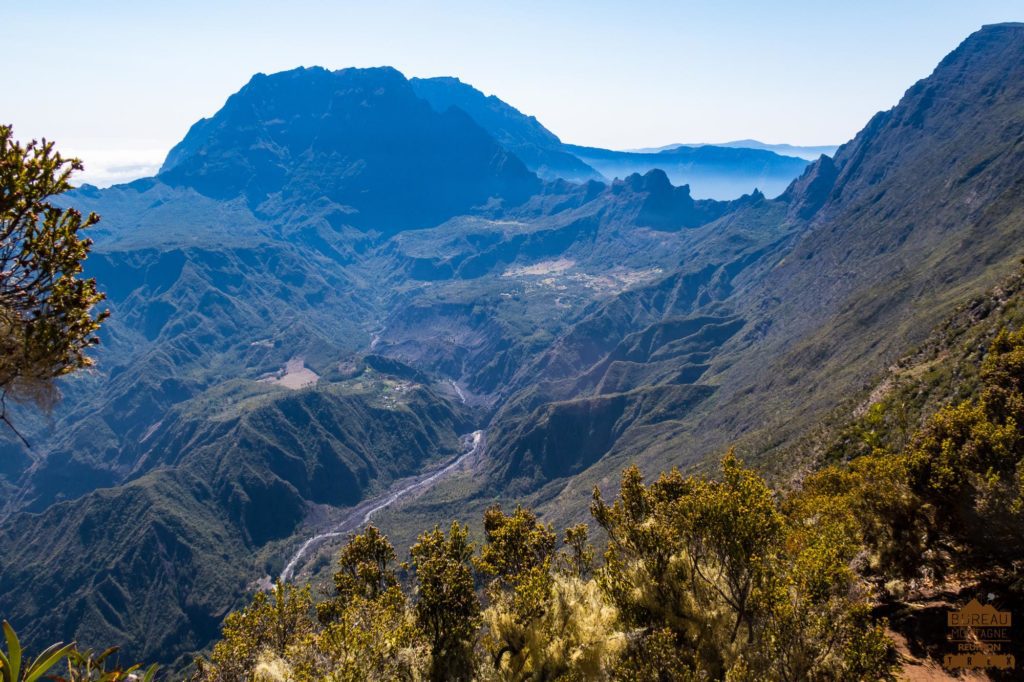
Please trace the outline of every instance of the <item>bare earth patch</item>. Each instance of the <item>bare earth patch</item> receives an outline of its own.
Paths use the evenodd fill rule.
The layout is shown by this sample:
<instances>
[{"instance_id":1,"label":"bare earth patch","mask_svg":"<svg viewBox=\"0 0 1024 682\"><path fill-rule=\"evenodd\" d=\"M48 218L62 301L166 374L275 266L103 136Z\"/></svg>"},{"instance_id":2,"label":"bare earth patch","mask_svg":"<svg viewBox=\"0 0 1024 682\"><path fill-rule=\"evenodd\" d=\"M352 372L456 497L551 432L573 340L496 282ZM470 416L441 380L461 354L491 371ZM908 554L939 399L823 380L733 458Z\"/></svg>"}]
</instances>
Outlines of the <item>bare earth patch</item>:
<instances>
[{"instance_id":1,"label":"bare earth patch","mask_svg":"<svg viewBox=\"0 0 1024 682\"><path fill-rule=\"evenodd\" d=\"M285 366L276 376L266 377L259 380L260 381L283 386L290 389L295 390L316 384L319 380L319 376L304 365L304 358L300 357L296 357L288 361Z\"/></svg>"},{"instance_id":2,"label":"bare earth patch","mask_svg":"<svg viewBox=\"0 0 1024 682\"><path fill-rule=\"evenodd\" d=\"M906 638L902 635L890 630L888 633L895 643L902 662L902 668L900 672L900 681L909 682L988 682L991 678L982 671L977 670L953 672L945 669L935 661L915 656L909 650Z\"/></svg>"},{"instance_id":3,"label":"bare earth patch","mask_svg":"<svg viewBox=\"0 0 1024 682\"><path fill-rule=\"evenodd\" d=\"M576 264L574 260L561 258L553 260L543 261L527 266L514 267L506 269L502 276L505 277L528 276L537 276L554 274L563 272L571 268Z\"/></svg>"},{"instance_id":4,"label":"bare earth patch","mask_svg":"<svg viewBox=\"0 0 1024 682\"><path fill-rule=\"evenodd\" d=\"M560 277L556 275L544 277L538 281L540 286L562 291L568 290L573 287L584 287L601 294L613 294L618 293L638 284L654 279L663 271L659 268L653 268L641 270L632 270L621 268L616 268L604 274L593 275L582 272L570 273Z\"/></svg>"},{"instance_id":5,"label":"bare earth patch","mask_svg":"<svg viewBox=\"0 0 1024 682\"><path fill-rule=\"evenodd\" d=\"M539 262L526 266L509 267L502 274L503 278L530 277L540 279L528 280L527 287L538 287L562 291L582 287L604 294L617 293L636 285L654 279L662 273L662 269L658 267L636 270L618 267L600 274L591 274L582 271L568 272L576 266L576 262L570 259L561 258ZM507 293L501 295L509 297L513 294Z\"/></svg>"}]
</instances>

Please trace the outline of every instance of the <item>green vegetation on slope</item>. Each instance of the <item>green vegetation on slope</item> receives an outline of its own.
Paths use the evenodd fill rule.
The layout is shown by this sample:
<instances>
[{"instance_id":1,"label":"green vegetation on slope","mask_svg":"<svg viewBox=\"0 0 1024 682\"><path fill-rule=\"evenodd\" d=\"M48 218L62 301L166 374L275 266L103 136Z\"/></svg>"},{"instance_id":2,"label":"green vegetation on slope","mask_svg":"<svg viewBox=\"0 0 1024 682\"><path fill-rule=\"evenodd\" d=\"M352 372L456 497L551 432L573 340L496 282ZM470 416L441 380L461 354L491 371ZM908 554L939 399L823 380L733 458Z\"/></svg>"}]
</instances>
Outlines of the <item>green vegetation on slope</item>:
<instances>
[{"instance_id":1,"label":"green vegetation on slope","mask_svg":"<svg viewBox=\"0 0 1024 682\"><path fill-rule=\"evenodd\" d=\"M197 679L223 682L256 678L302 680L341 679L519 680L806 679L878 680L891 678L895 660L881 623L872 621L866 595L848 564L858 549L845 527L830 517L788 516L765 482L730 455L724 459L722 481L685 477L674 471L645 486L636 468L625 471L618 499L608 505L596 490L592 515L609 536L603 564L595 566L585 525L568 529L559 552L554 531L522 507L507 515L495 506L484 515L484 542L476 553L465 528L455 523L447 533L437 528L421 535L402 571L409 576L411 597L399 589L392 546L373 528L353 537L341 554L335 596L314 606L309 590L278 584L273 595L259 594L253 604L228 618L222 640L198 667Z\"/></svg>"},{"instance_id":2,"label":"green vegetation on slope","mask_svg":"<svg viewBox=\"0 0 1024 682\"><path fill-rule=\"evenodd\" d=\"M761 477L728 453L717 480L668 472L646 485L636 467L624 471L616 498L609 502L595 489L591 515L605 532L603 561L597 561L585 525L567 528L560 551L554 530L523 507L506 514L494 506L483 515L483 543L475 547L464 525L424 532L401 566L391 545L374 527L352 537L341 553L332 597L316 600L309 589L280 584L225 620L222 640L195 669L198 680L302 679L589 679L872 680L894 678L899 664L876 605L899 598L910 581L956 574L960 581L983 575L998 599L1016 599L1024 551L1024 429L1024 331L1010 329L1020 318L1020 275L985 297L963 307L903 369L912 376L962 376L966 397L940 398L943 382L923 379L919 385L933 387L919 424L903 434L905 419L888 419L892 396L911 393L900 387L837 433L838 445L847 449L854 433L867 450L821 468L788 493L773 492ZM106 518L93 529L101 534L118 523Z\"/></svg>"},{"instance_id":3,"label":"green vegetation on slope","mask_svg":"<svg viewBox=\"0 0 1024 682\"><path fill-rule=\"evenodd\" d=\"M595 488L591 515L606 534L603 562L596 563L585 525L568 528L560 551L554 531L521 506L508 515L495 506L484 513L483 542L476 552L463 525L424 533L410 551L411 563L394 568L395 551L374 527L350 538L340 557L334 596L316 605L309 591L282 584L227 620L223 639L199 666L199 680L286 679L580 680L587 679L660 680L868 680L895 679L899 662L875 604L895 599L894 586L911 578L986 575L1003 601L1019 590L1024 545L1024 331L1001 330L992 339L978 368L975 397L939 407L897 448L874 445L869 453L823 467L790 493L774 493L757 473L743 466L731 452L723 458L718 480L667 472L648 485L634 466L624 471L617 497L609 504Z\"/></svg>"},{"instance_id":4,"label":"green vegetation on slope","mask_svg":"<svg viewBox=\"0 0 1024 682\"><path fill-rule=\"evenodd\" d=\"M397 479L416 473L459 450L459 436L471 429L463 412L425 387L367 371L347 381L294 391L268 388L253 394L245 387L211 396L205 405L191 405L204 415L182 413L188 406L169 413L137 475L124 485L96 490L74 500L53 504L40 514L17 514L0 525L0 577L5 589L6 614L33 644L58 636L96 647L115 642L123 645L126 655L168 663L206 646L216 633L222 618L237 605L259 577L279 574L286 556L298 545L307 513L324 505L349 507ZM14 600L17 593L32 593L34 599Z\"/></svg>"},{"instance_id":5,"label":"green vegetation on slope","mask_svg":"<svg viewBox=\"0 0 1024 682\"><path fill-rule=\"evenodd\" d=\"M728 250L710 241L686 250L678 270L590 307L584 317L555 339L542 357L520 373L522 390L506 399L490 433L493 491L524 495L549 519L574 522L590 487L608 484L625 465L635 462L649 475L675 464L687 471L707 465L709 455L733 444L745 459L783 480L806 463L790 459L791 448L841 401L871 389L870 380L920 342L961 303L1000 282L1018 266L1024 235L1024 146L1019 144L1024 96L1024 29L1020 25L988 26L969 37L925 79L911 87L897 106L876 116L832 158L819 161L778 200L732 213L696 231L717 233L727 247L750 231L757 237L748 248ZM544 461L546 440L538 437L550 415L544 404L593 398L594 386L637 389L614 398L634 406L599 412L599 419L581 422L584 430L606 416L617 424L597 456L576 459L581 450L566 449L559 453L571 475L550 479L509 463ZM658 329L677 318L724 314L744 321L741 329L696 357L672 356L675 339ZM679 401L671 409L642 411L652 390L678 391L689 382L708 393L699 403ZM624 337L650 338L649 356L635 355L632 366L613 356ZM665 370L706 367L697 379ZM619 421L618 414L642 416ZM767 230L758 220L775 221Z\"/></svg>"}]
</instances>

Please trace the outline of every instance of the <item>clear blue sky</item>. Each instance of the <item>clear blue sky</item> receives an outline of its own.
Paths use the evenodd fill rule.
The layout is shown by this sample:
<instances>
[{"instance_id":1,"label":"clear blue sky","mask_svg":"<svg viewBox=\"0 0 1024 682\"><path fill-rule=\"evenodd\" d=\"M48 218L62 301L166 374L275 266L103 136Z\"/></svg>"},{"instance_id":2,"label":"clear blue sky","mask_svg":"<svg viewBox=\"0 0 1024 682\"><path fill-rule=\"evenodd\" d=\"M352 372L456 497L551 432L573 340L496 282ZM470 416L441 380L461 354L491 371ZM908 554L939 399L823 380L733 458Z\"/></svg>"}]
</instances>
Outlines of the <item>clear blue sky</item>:
<instances>
[{"instance_id":1,"label":"clear blue sky","mask_svg":"<svg viewBox=\"0 0 1024 682\"><path fill-rule=\"evenodd\" d=\"M0 121L14 123L18 138L46 136L84 157L92 180L102 183L148 172L197 118L210 115L253 74L318 64L330 68L391 64L409 76L455 75L533 115L567 142L618 148L657 146L674 142L721 141L750 137L770 142L825 144L847 141L875 111L891 107L914 81L927 75L941 58L981 24L1024 19L1021 0L868 0L833 2L587 0L492 2L331 1L227 2L180 0L173 2L113 2L16 0L3 3L4 68L0 72Z\"/></svg>"}]
</instances>

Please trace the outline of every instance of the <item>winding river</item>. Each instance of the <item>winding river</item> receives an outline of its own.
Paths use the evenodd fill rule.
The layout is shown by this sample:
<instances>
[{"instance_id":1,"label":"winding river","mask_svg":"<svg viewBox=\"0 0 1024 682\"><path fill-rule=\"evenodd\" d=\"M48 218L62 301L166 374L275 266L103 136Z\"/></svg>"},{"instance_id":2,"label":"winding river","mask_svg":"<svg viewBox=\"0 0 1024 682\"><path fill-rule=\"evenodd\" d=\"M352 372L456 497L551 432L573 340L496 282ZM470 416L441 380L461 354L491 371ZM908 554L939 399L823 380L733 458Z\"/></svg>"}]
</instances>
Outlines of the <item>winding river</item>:
<instances>
[{"instance_id":1,"label":"winding river","mask_svg":"<svg viewBox=\"0 0 1024 682\"><path fill-rule=\"evenodd\" d=\"M365 501L354 507L339 521L328 530L307 539L292 556L278 578L283 582L291 580L302 562L308 554L329 539L343 536L359 529L370 521L376 513L415 493L424 491L443 479L467 460L480 454L486 446L485 431L479 430L463 437L464 448L463 452L447 464L413 478L402 481L395 489L375 498Z\"/></svg>"}]
</instances>

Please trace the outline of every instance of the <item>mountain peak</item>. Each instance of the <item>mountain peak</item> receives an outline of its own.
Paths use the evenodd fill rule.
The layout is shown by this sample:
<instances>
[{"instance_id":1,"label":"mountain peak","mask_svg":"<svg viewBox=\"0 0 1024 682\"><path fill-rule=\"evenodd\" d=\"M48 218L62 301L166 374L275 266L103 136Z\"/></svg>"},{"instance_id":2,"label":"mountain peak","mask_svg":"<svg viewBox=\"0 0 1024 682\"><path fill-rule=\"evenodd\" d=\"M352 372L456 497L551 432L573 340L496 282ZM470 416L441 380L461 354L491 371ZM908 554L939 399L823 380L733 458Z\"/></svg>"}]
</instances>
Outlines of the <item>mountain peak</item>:
<instances>
[{"instance_id":1,"label":"mountain peak","mask_svg":"<svg viewBox=\"0 0 1024 682\"><path fill-rule=\"evenodd\" d=\"M168 184L188 187L216 199L244 198L250 206L265 213L284 210L292 203L312 204L323 198L347 216L346 221L359 228L387 231L433 225L496 199L517 204L538 188L538 180L520 162L461 110L438 112L415 93L409 81L392 67L350 68L335 71L314 67L253 76L213 117L199 121L170 153L158 177Z\"/></svg>"},{"instance_id":2,"label":"mountain peak","mask_svg":"<svg viewBox=\"0 0 1024 682\"><path fill-rule=\"evenodd\" d=\"M969 182L983 171L990 175L1000 167L1006 177L1014 177L1017 155L1006 148L1005 139L1015 139L1024 123L1021 106L1024 101L1024 23L988 25L970 35L937 65L932 73L909 88L894 108L876 114L853 139L838 149L832 160L823 158L813 164L783 195L801 217L817 216L820 221L842 207L857 203L873 211L879 197L875 187L894 174L901 174L905 178L894 186L907 188L919 196L942 196L954 185ZM990 195L994 186L978 186L977 206L985 205L981 194ZM912 207L917 201L908 195L901 204Z\"/></svg>"},{"instance_id":3,"label":"mountain peak","mask_svg":"<svg viewBox=\"0 0 1024 682\"><path fill-rule=\"evenodd\" d=\"M633 182L645 191L660 194L671 192L675 189L664 170L659 169L652 169L641 176L638 174L634 174L627 178L627 182ZM689 195L689 186L684 185L679 189L684 189Z\"/></svg>"},{"instance_id":4,"label":"mountain peak","mask_svg":"<svg viewBox=\"0 0 1024 682\"><path fill-rule=\"evenodd\" d=\"M983 31L992 30L1015 29L1019 30L1024 29L1024 22L1000 22L996 23L983 25L981 29Z\"/></svg>"},{"instance_id":5,"label":"mountain peak","mask_svg":"<svg viewBox=\"0 0 1024 682\"><path fill-rule=\"evenodd\" d=\"M946 74L951 76L950 70L960 71L971 70L973 78L989 81L996 79L1003 79L1015 73L1013 67L1021 65L1019 58L1016 64L1003 62L1004 59L1024 54L1024 22L1009 22L985 25L964 39L961 44L941 61L929 78L919 82L910 90L927 81L934 81Z\"/></svg>"}]
</instances>

